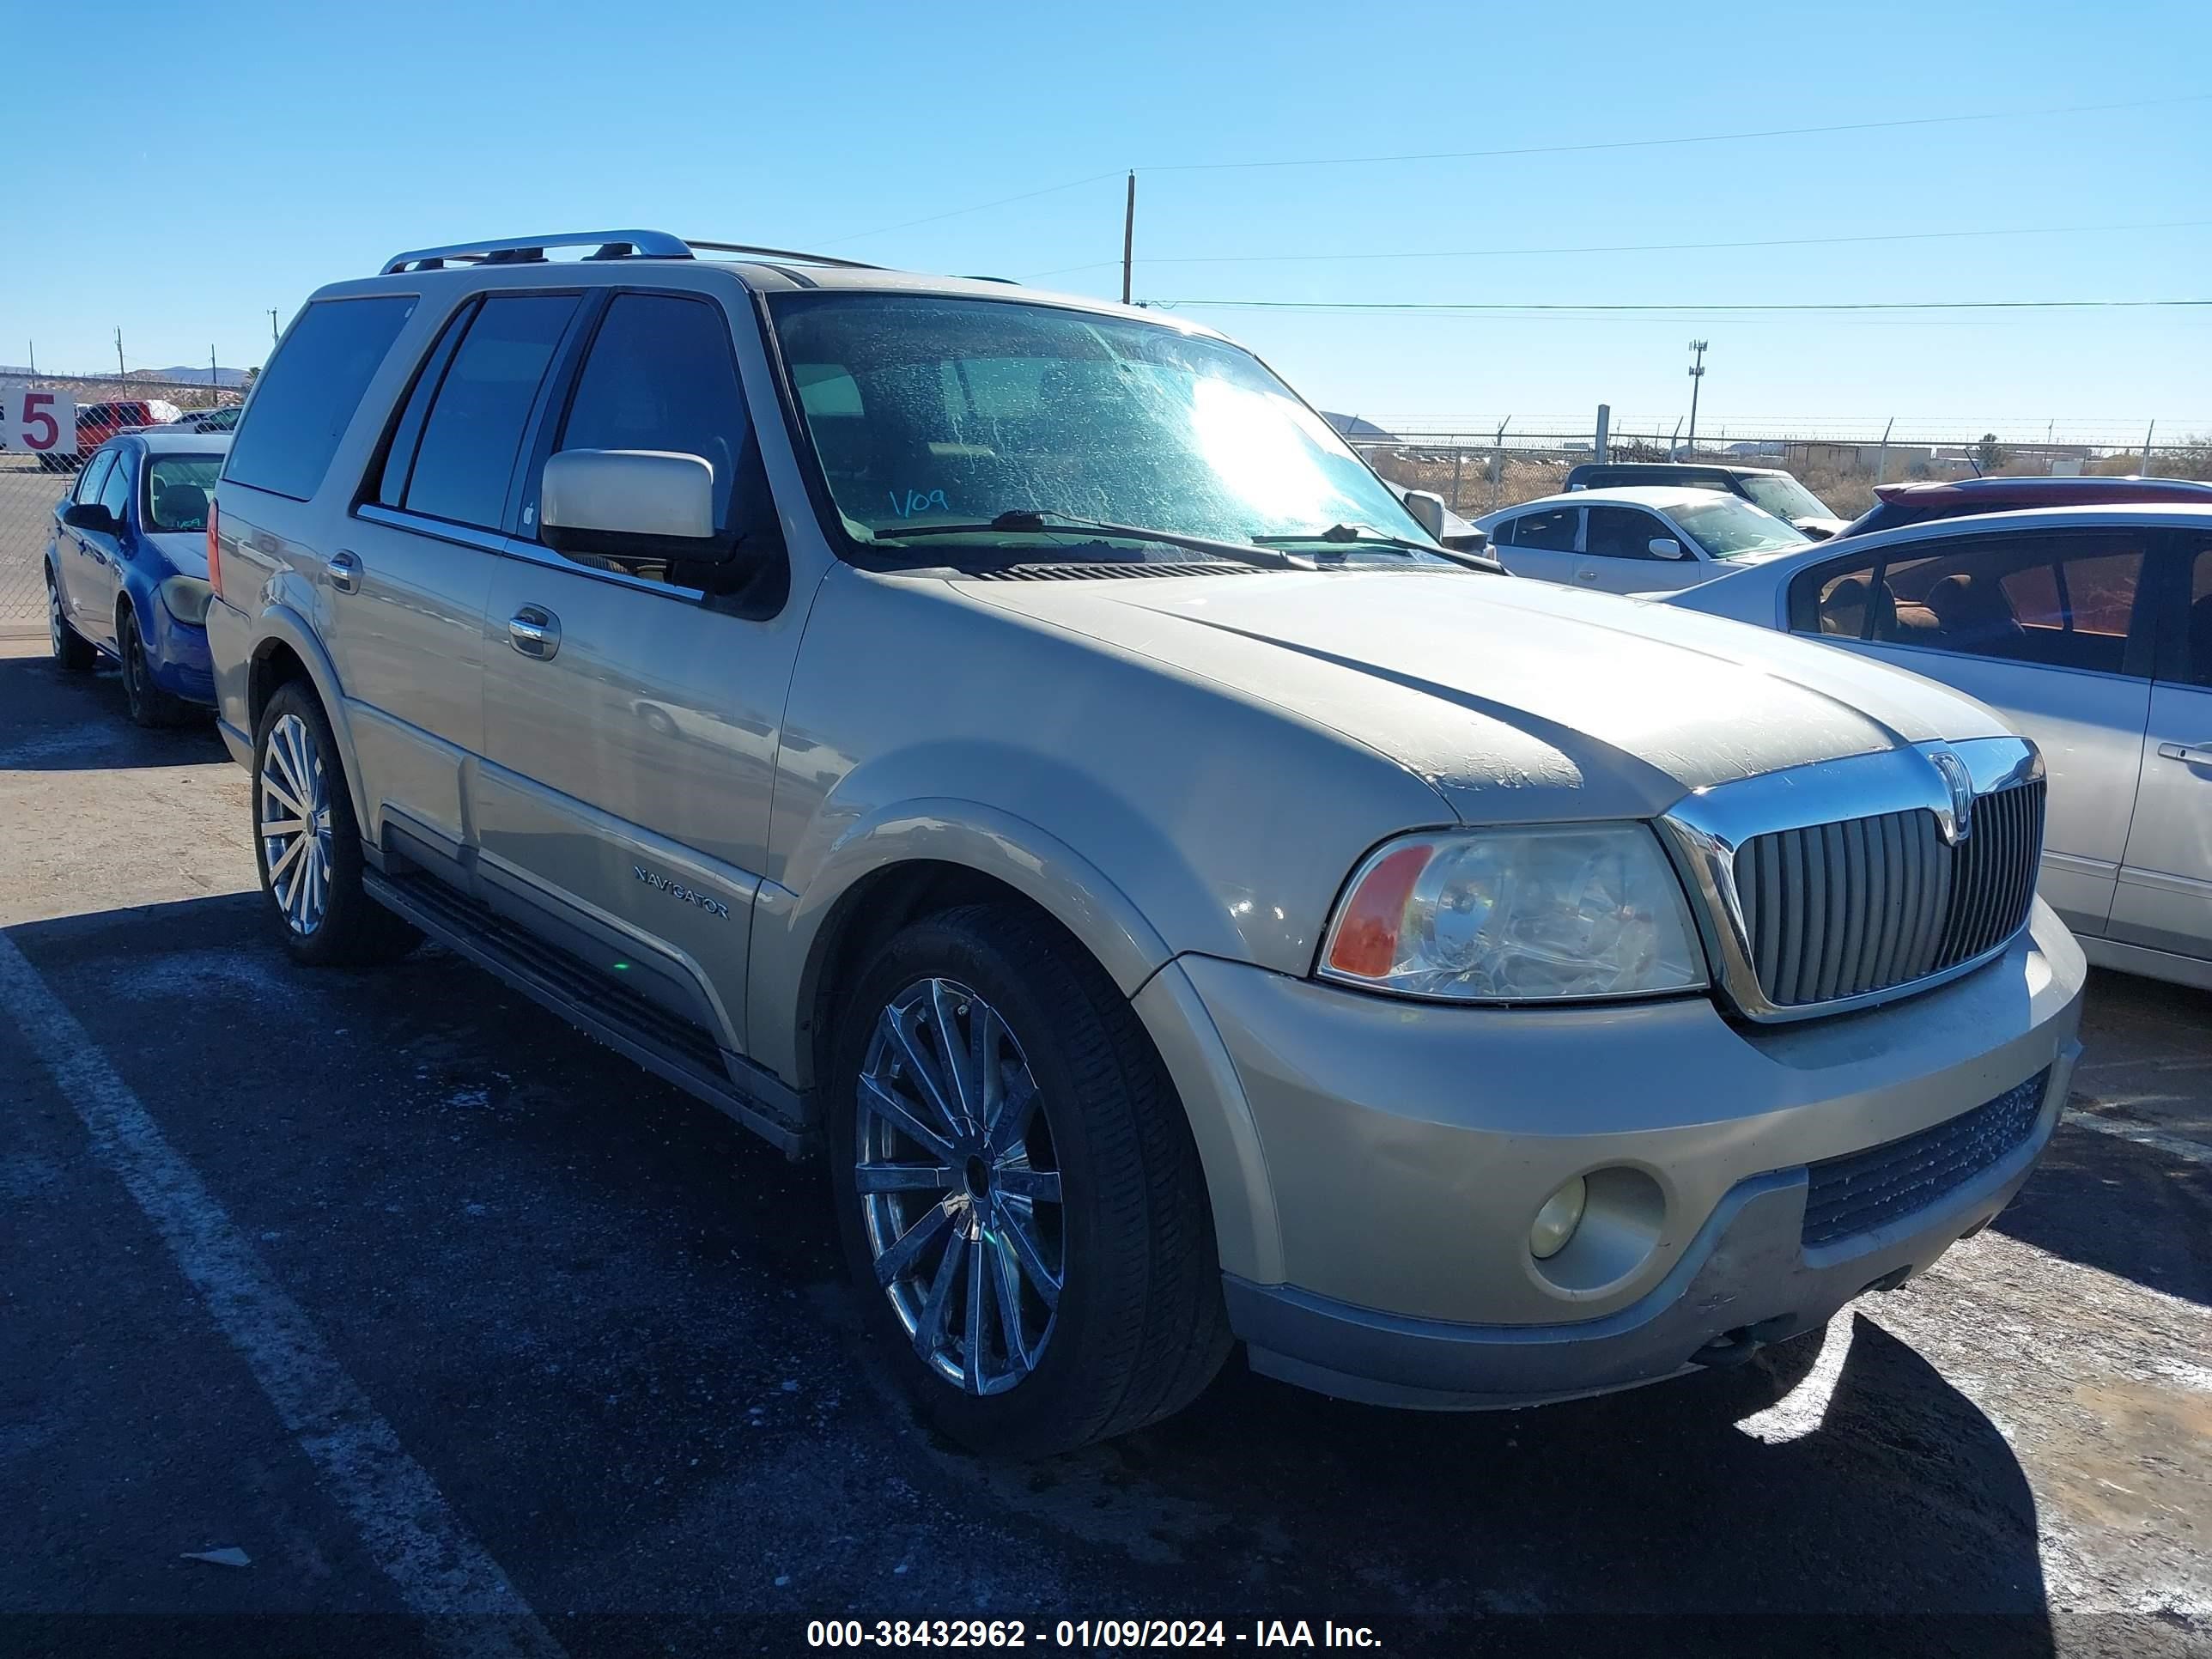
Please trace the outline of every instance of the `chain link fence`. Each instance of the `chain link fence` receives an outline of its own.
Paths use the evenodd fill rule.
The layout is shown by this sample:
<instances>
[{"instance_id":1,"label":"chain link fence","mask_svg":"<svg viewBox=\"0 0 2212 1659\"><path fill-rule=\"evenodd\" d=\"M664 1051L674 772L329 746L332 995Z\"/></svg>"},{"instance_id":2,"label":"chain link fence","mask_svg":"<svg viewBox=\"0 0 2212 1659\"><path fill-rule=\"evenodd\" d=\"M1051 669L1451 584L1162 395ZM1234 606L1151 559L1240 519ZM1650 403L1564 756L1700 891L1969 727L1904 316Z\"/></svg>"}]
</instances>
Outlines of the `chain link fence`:
<instances>
[{"instance_id":1,"label":"chain link fence","mask_svg":"<svg viewBox=\"0 0 2212 1659\"><path fill-rule=\"evenodd\" d=\"M1686 445L1676 428L1653 423L1613 424L1607 437L1604 458L1615 461L1690 461L1788 470L1843 519L1855 518L1874 504L1876 484L1977 476L2134 475L2212 481L2212 433L2162 444L2124 443L2111 430L2045 426L1987 430L1948 429L1869 435L1855 422L1808 422L1796 428L1749 428L1732 422L1723 433ZM1572 466L1600 459L1595 424L1572 432L1560 428L1437 430L1361 420L1346 437L1387 479L1441 495L1455 512L1469 518L1559 492Z\"/></svg>"},{"instance_id":2,"label":"chain link fence","mask_svg":"<svg viewBox=\"0 0 2212 1659\"><path fill-rule=\"evenodd\" d=\"M0 372L0 636L46 633L47 627L46 550L53 536L55 504L77 485L80 468L107 438L120 430L204 417L241 401L240 387L131 375L117 377L19 376Z\"/></svg>"},{"instance_id":3,"label":"chain link fence","mask_svg":"<svg viewBox=\"0 0 2212 1659\"><path fill-rule=\"evenodd\" d=\"M1887 433L1865 422L1807 419L1763 426L1733 422L1688 447L1670 422L1623 420L1611 424L1606 453L1613 460L1674 459L1778 467L1790 471L1841 517L1853 518L1872 505L1876 483L1998 474L2130 474L2212 480L2212 433L2162 444L2124 441L2121 428L2002 427L1977 433L1966 427ZM0 634L44 633L48 612L45 560L57 501L76 485L78 467L113 431L235 407L243 388L132 374L119 377L13 376L0 370ZM1533 428L1465 422L1454 428L1346 421L1348 440L1393 482L1441 494L1455 512L1468 518L1559 491L1571 467L1598 458L1595 423L1574 431L1555 420Z\"/></svg>"}]
</instances>

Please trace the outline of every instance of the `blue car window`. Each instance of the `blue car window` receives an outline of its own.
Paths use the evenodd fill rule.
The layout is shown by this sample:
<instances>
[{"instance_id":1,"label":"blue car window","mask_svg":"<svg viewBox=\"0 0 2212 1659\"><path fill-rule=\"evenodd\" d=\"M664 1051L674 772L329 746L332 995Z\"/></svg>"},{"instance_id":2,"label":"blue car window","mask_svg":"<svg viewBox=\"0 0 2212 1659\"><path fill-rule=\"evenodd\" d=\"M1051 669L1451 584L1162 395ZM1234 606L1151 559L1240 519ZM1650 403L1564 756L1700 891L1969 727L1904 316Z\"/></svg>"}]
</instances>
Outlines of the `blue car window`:
<instances>
[{"instance_id":1,"label":"blue car window","mask_svg":"<svg viewBox=\"0 0 2212 1659\"><path fill-rule=\"evenodd\" d=\"M198 455L175 453L153 457L147 469L147 488L142 501L142 519L149 532L203 532L206 530L209 502L221 471L222 457L214 454Z\"/></svg>"},{"instance_id":2,"label":"blue car window","mask_svg":"<svg viewBox=\"0 0 2212 1659\"><path fill-rule=\"evenodd\" d=\"M134 458L126 452L118 452L115 465L101 489L99 503L107 509L119 526L125 521L134 471Z\"/></svg>"}]
</instances>

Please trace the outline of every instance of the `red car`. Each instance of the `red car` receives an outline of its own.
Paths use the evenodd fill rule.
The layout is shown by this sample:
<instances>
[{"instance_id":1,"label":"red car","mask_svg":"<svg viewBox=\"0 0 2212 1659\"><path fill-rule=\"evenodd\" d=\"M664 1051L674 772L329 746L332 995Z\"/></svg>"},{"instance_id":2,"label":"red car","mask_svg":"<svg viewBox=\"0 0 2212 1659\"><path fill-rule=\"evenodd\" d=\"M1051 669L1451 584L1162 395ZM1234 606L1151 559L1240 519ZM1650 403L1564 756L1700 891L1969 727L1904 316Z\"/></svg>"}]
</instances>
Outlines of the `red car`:
<instances>
[{"instance_id":1,"label":"red car","mask_svg":"<svg viewBox=\"0 0 2212 1659\"><path fill-rule=\"evenodd\" d=\"M1876 505L1841 531L1836 539L1928 521L1967 515L2044 507L2143 503L2180 506L2212 506L2212 484L2184 480L2131 477L1991 477L1878 485Z\"/></svg>"},{"instance_id":2,"label":"red car","mask_svg":"<svg viewBox=\"0 0 2212 1659\"><path fill-rule=\"evenodd\" d=\"M41 456L41 465L47 470L75 471L109 438L122 430L161 424L177 417L179 412L173 405L160 400L124 399L79 405L76 418L77 445L76 456Z\"/></svg>"}]
</instances>

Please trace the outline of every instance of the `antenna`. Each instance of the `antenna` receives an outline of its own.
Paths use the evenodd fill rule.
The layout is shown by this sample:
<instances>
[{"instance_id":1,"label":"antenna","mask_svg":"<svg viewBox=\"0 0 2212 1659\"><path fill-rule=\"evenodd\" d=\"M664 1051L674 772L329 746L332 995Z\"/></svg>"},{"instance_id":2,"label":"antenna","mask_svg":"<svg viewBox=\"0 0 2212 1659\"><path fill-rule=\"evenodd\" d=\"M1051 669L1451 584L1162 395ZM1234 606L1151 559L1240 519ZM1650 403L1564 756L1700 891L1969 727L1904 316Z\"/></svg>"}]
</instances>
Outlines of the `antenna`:
<instances>
[{"instance_id":1,"label":"antenna","mask_svg":"<svg viewBox=\"0 0 2212 1659\"><path fill-rule=\"evenodd\" d=\"M1698 395L1705 369L1702 362L1709 343L1702 338L1689 342L1689 348L1694 355L1694 362L1686 371L1692 380L1692 399L1689 416L1686 448L1693 455L1695 451Z\"/></svg>"}]
</instances>

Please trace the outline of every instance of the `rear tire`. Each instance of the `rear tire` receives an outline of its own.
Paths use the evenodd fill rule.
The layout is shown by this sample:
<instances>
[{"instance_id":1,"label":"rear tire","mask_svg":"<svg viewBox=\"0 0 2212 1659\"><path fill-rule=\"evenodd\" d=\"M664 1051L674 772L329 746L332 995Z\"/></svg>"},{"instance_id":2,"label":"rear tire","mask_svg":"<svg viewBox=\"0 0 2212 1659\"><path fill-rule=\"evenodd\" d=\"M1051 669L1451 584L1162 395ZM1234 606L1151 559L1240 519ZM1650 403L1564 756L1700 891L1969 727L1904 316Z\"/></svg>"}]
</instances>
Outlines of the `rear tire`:
<instances>
[{"instance_id":1,"label":"rear tire","mask_svg":"<svg viewBox=\"0 0 2212 1659\"><path fill-rule=\"evenodd\" d=\"M135 613L125 607L118 617L118 639L130 716L135 724L150 729L171 728L187 723L197 712L192 705L161 688L153 679Z\"/></svg>"},{"instance_id":2,"label":"rear tire","mask_svg":"<svg viewBox=\"0 0 2212 1659\"><path fill-rule=\"evenodd\" d=\"M94 647L76 632L65 618L57 583L50 568L46 575L49 602L50 652L58 669L66 673L79 674L90 673L97 665L98 654Z\"/></svg>"},{"instance_id":3,"label":"rear tire","mask_svg":"<svg viewBox=\"0 0 2212 1659\"><path fill-rule=\"evenodd\" d=\"M835 1200L847 1256L890 1361L928 1419L973 1452L1015 1459L1047 1455L1133 1431L1186 1405L1211 1382L1231 1347L1206 1191L1187 1121L1164 1068L1125 998L1095 963L1042 920L1013 905L957 908L914 923L884 945L838 1010L827 1106ZM952 1054L936 1034L950 1026ZM936 1093L951 1106L932 1115Z\"/></svg>"},{"instance_id":4,"label":"rear tire","mask_svg":"<svg viewBox=\"0 0 2212 1659\"><path fill-rule=\"evenodd\" d=\"M364 965L396 959L419 942L419 933L368 896L362 878L366 866L358 825L333 733L319 701L307 684L295 679L280 687L265 705L256 729L251 795L254 844L262 884L290 955L307 966Z\"/></svg>"}]
</instances>

